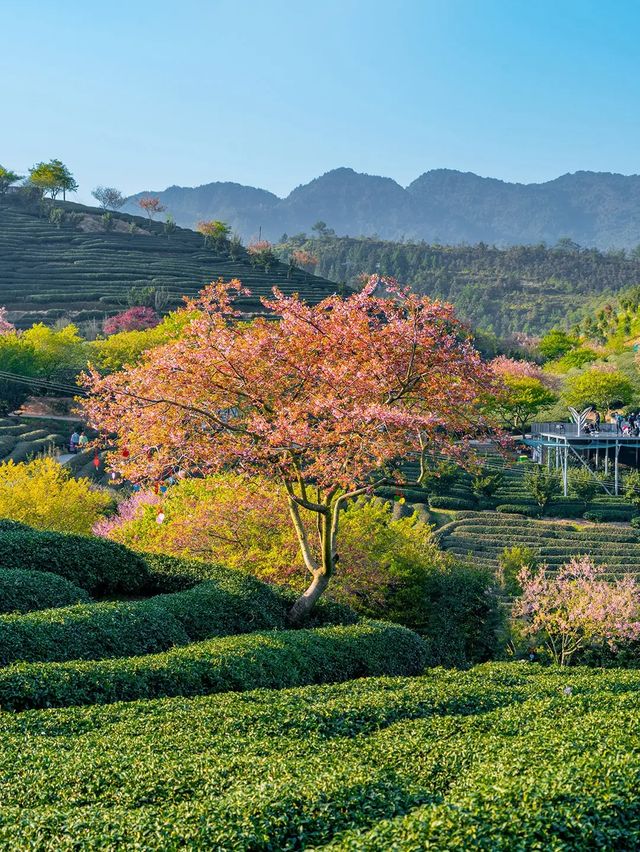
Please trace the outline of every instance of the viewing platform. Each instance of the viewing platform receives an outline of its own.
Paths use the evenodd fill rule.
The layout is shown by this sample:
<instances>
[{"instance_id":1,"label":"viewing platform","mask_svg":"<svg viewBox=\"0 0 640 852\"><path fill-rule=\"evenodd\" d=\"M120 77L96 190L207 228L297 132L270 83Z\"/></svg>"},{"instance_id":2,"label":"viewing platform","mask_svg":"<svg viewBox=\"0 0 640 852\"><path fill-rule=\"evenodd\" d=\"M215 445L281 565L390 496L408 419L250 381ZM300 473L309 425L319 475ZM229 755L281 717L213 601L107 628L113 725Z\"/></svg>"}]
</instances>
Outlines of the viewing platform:
<instances>
[{"instance_id":1,"label":"viewing platform","mask_svg":"<svg viewBox=\"0 0 640 852\"><path fill-rule=\"evenodd\" d=\"M569 463L582 465L595 476L603 471L605 477L612 475L609 482L601 482L603 489L614 496L620 493L619 464L636 469L640 468L640 434L634 434L634 430L624 431L614 423L601 423L597 430L592 422L587 422L584 413L575 417L573 422L552 421L533 423L523 442L532 449L532 460L550 469L554 468L561 472L564 495L568 493L568 471Z\"/></svg>"}]
</instances>

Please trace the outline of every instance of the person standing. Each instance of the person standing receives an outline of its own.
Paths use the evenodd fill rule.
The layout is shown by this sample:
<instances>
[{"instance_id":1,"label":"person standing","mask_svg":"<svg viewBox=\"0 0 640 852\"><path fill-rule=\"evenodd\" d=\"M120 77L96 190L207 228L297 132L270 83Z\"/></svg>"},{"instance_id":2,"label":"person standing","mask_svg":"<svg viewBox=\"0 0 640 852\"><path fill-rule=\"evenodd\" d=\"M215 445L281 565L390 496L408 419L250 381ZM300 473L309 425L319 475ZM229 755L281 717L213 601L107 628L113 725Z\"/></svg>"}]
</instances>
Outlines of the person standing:
<instances>
[{"instance_id":1,"label":"person standing","mask_svg":"<svg viewBox=\"0 0 640 852\"><path fill-rule=\"evenodd\" d=\"M76 428L71 435L69 445L69 449L72 454L76 454L78 452L78 448L80 440L80 435Z\"/></svg>"}]
</instances>

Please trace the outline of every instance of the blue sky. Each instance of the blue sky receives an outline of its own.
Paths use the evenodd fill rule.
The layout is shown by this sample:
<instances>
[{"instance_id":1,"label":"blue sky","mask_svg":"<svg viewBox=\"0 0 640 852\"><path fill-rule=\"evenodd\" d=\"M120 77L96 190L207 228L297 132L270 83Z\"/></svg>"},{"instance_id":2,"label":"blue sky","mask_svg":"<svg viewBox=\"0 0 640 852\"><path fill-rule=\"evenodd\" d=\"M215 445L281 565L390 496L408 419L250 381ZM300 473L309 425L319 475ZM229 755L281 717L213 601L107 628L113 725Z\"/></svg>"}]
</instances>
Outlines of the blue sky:
<instances>
[{"instance_id":1,"label":"blue sky","mask_svg":"<svg viewBox=\"0 0 640 852\"><path fill-rule=\"evenodd\" d=\"M404 185L430 168L448 167L521 182L542 181L578 169L639 173L640 5L636 0L375 0L261 0L109 0L0 0L5 35L0 53L0 78L3 82L0 163L23 171L35 161L57 156L69 164L81 185L79 200L88 200L95 184L115 185L125 192L228 180L260 186L282 195L323 172L342 165L391 177Z\"/></svg>"}]
</instances>

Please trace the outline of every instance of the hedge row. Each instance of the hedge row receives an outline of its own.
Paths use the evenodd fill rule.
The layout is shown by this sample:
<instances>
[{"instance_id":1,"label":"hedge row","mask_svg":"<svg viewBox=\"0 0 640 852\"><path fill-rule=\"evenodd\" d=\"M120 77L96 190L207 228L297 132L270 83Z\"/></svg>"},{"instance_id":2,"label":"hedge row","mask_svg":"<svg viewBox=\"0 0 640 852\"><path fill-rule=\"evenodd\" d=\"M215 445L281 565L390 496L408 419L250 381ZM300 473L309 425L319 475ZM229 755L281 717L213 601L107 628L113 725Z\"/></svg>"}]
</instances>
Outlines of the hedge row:
<instances>
[{"instance_id":1,"label":"hedge row","mask_svg":"<svg viewBox=\"0 0 640 852\"><path fill-rule=\"evenodd\" d=\"M143 556L115 543L101 538L36 530L24 525L0 520L0 565L5 569L18 569L49 572L63 577L92 594L136 593L142 591L148 583L148 570Z\"/></svg>"},{"instance_id":2,"label":"hedge row","mask_svg":"<svg viewBox=\"0 0 640 852\"><path fill-rule=\"evenodd\" d=\"M429 499L429 504L430 508L437 509L461 510L468 509L472 509L475 505L473 501L455 497L439 496L434 496Z\"/></svg>"},{"instance_id":3,"label":"hedge row","mask_svg":"<svg viewBox=\"0 0 640 852\"><path fill-rule=\"evenodd\" d=\"M78 661L62 663L18 663L0 670L0 706L6 710L97 704L179 695L188 696L230 691L241 691L262 687L273 689L316 683L332 682L376 675L415 675L423 670L426 662L426 648L418 635L402 627L376 622L355 625L318 628L312 630L276 631L213 639L158 654L98 661Z\"/></svg>"},{"instance_id":4,"label":"hedge row","mask_svg":"<svg viewBox=\"0 0 640 852\"><path fill-rule=\"evenodd\" d=\"M493 665L466 672L437 671L420 678L369 679L334 685L107 706L0 715L0 759L5 768L0 843L5 849L205 849L254 850L347 849L448 850L637 849L640 844L638 739L640 672L544 671L536 666Z\"/></svg>"},{"instance_id":5,"label":"hedge row","mask_svg":"<svg viewBox=\"0 0 640 852\"><path fill-rule=\"evenodd\" d=\"M48 572L36 572L24 570L6 570L4 568L0 570L0 613L24 613L56 607L64 607L89 601L87 592L61 577ZM0 644L3 639L0 633Z\"/></svg>"}]
</instances>

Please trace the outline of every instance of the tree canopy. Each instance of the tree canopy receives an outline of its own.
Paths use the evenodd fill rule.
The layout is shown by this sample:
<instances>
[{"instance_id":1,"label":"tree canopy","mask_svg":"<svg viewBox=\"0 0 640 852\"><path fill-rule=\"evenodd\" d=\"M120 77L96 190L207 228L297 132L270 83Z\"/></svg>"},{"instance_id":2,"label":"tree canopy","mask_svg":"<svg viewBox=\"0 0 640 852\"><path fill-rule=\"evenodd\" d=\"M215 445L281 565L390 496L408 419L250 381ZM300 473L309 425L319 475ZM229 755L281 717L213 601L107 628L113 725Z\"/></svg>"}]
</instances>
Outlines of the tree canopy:
<instances>
[{"instance_id":1,"label":"tree canopy","mask_svg":"<svg viewBox=\"0 0 640 852\"><path fill-rule=\"evenodd\" d=\"M606 411L615 406L623 406L628 404L632 401L635 391L633 383L625 374L617 370L608 371L601 369L593 368L567 380L563 394L566 404L580 409L592 404L597 410Z\"/></svg>"},{"instance_id":2,"label":"tree canopy","mask_svg":"<svg viewBox=\"0 0 640 852\"><path fill-rule=\"evenodd\" d=\"M46 163L41 161L29 169L29 182L44 194L48 193L53 200L62 192L64 199L67 192L74 192L78 190L78 185L68 167L58 159L53 159Z\"/></svg>"},{"instance_id":3,"label":"tree canopy","mask_svg":"<svg viewBox=\"0 0 640 852\"><path fill-rule=\"evenodd\" d=\"M463 439L487 425L480 412L480 398L492 387L493 375L474 349L466 329L455 319L453 308L400 290L391 282L394 298L373 297L376 281L344 300L334 295L313 307L277 291L263 302L280 320L258 319L250 323L240 322L232 298L246 291L238 281L211 284L188 307L197 314L178 339L148 352L139 364L104 378L94 370L83 380L91 395L85 403L86 418L105 435L117 435L117 448L107 457L111 466L132 482L158 482L172 472L212 473L225 469L263 475L285 488L291 518L312 583L291 610L293 621L303 616L326 588L336 566L339 513L350 498L398 481L397 460L413 453L442 452L463 457ZM317 538L310 538L301 513L316 517Z\"/></svg>"}]
</instances>

